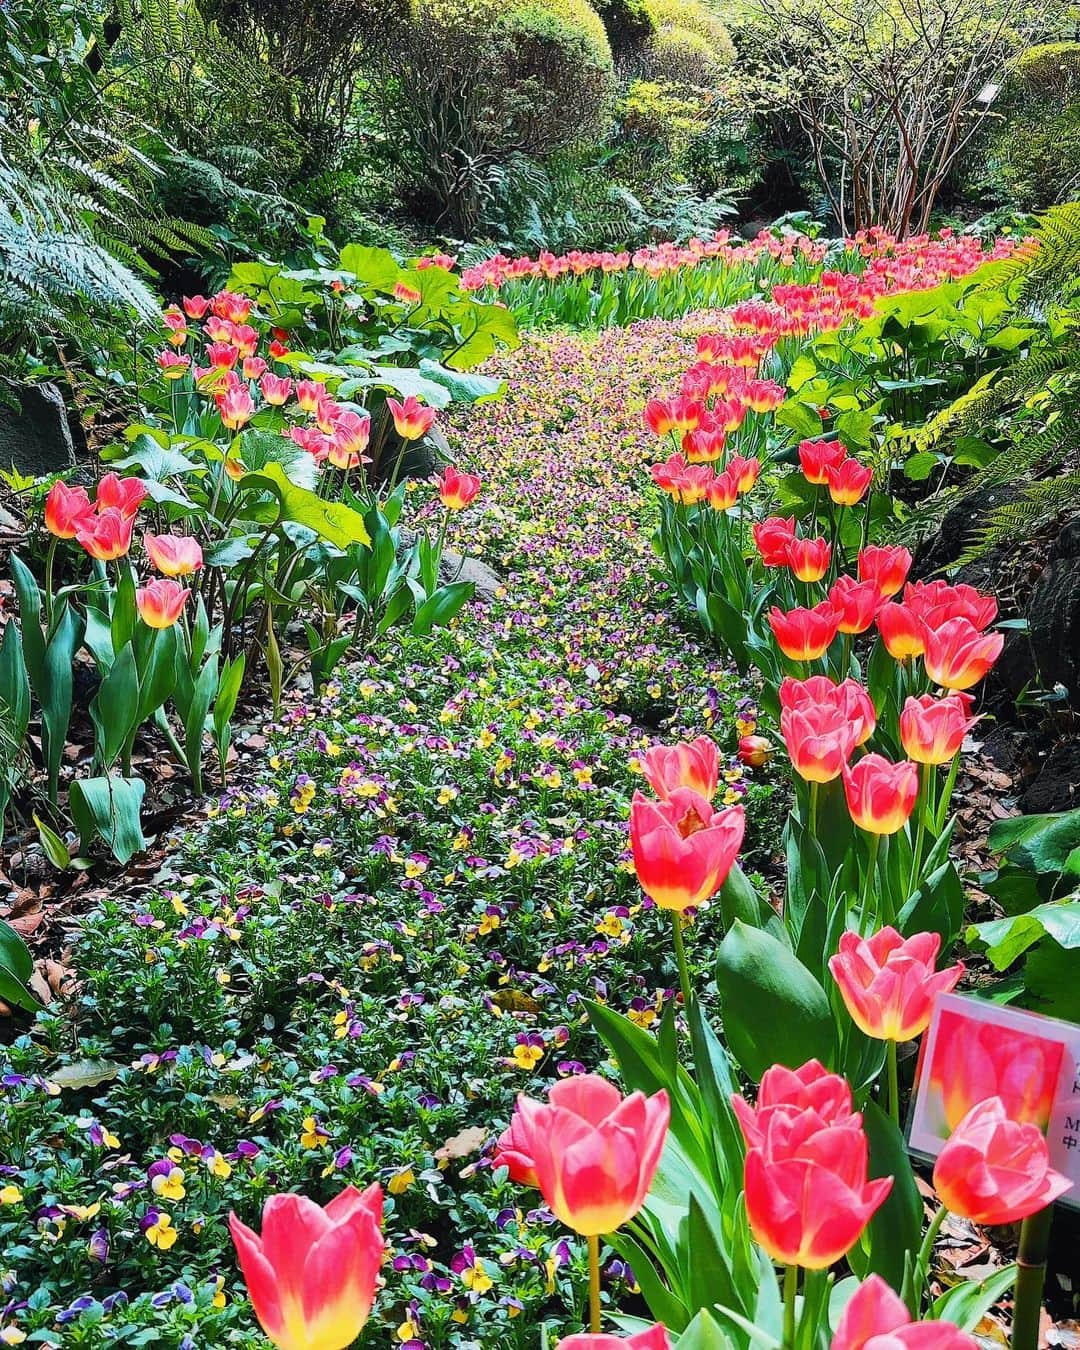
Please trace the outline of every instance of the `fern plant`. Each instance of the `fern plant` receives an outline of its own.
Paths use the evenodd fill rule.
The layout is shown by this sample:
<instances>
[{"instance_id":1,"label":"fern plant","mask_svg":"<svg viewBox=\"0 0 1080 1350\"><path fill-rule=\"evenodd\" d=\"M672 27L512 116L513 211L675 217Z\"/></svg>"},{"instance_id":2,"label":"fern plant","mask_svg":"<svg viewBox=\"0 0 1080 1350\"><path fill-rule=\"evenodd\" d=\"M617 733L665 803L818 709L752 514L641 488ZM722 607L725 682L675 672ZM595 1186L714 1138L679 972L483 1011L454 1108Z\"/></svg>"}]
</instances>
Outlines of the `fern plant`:
<instances>
[{"instance_id":1,"label":"fern plant","mask_svg":"<svg viewBox=\"0 0 1080 1350\"><path fill-rule=\"evenodd\" d=\"M923 537L961 500L987 489L1013 484L1017 495L973 521L960 563L969 563L1009 540L1033 537L1056 517L1080 511L1080 202L1050 209L1037 223L1033 245L1021 247L1010 259L989 266L982 287L1004 288L1017 312L1039 321L1039 342L1019 349L1010 363L980 380L924 424L909 438L912 450L947 450L963 437L981 436L997 447L997 454L970 478L936 493L907 518L901 533L908 539Z\"/></svg>"}]
</instances>

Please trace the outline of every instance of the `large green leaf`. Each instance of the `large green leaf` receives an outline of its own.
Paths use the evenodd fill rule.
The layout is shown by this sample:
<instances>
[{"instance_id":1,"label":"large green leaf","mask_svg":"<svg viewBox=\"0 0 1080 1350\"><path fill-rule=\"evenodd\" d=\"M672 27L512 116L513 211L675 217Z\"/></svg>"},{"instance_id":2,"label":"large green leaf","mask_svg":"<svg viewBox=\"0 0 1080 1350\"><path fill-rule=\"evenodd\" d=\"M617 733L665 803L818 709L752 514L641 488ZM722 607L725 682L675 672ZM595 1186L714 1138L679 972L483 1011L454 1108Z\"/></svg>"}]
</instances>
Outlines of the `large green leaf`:
<instances>
[{"instance_id":1,"label":"large green leaf","mask_svg":"<svg viewBox=\"0 0 1080 1350\"><path fill-rule=\"evenodd\" d=\"M1004 970L1028 948L1045 935L1050 936L1060 947L1068 949L1080 948L1080 902L1041 904L1027 914L970 925L965 936L969 943L977 940L986 944L986 955L998 971Z\"/></svg>"},{"instance_id":2,"label":"large green leaf","mask_svg":"<svg viewBox=\"0 0 1080 1350\"><path fill-rule=\"evenodd\" d=\"M33 960L27 945L17 931L4 921L0 920L0 998L6 1003L33 1013L42 1005L29 988L27 983L33 972Z\"/></svg>"},{"instance_id":3,"label":"large green leaf","mask_svg":"<svg viewBox=\"0 0 1080 1350\"><path fill-rule=\"evenodd\" d=\"M353 274L362 285L378 290L391 293L399 280L405 275L404 270L391 252L387 249L352 243L346 245L340 250L339 261L342 270Z\"/></svg>"},{"instance_id":4,"label":"large green leaf","mask_svg":"<svg viewBox=\"0 0 1080 1350\"><path fill-rule=\"evenodd\" d=\"M936 1300L932 1306L930 1315L932 1319L952 1322L964 1330L971 1331L978 1325L987 1311L1010 1290L1016 1278L1016 1265L1010 1265L999 1270L982 1282L967 1280L955 1286Z\"/></svg>"},{"instance_id":5,"label":"large green leaf","mask_svg":"<svg viewBox=\"0 0 1080 1350\"><path fill-rule=\"evenodd\" d=\"M862 1278L871 1273L878 1274L897 1291L902 1287L906 1256L918 1250L922 1232L923 1204L917 1188L903 1135L891 1118L873 1101L869 1101L863 1113L870 1154L869 1177L873 1179L891 1176L893 1181L891 1192L871 1220L861 1242L850 1254L850 1264Z\"/></svg>"},{"instance_id":6,"label":"large green leaf","mask_svg":"<svg viewBox=\"0 0 1080 1350\"><path fill-rule=\"evenodd\" d=\"M717 955L716 980L721 999L724 1037L743 1070L756 1081L776 1062L795 1068L814 1058L831 1067L836 1057L836 1033L832 1012L824 989L790 949L770 935L737 919L721 944Z\"/></svg>"},{"instance_id":7,"label":"large green leaf","mask_svg":"<svg viewBox=\"0 0 1080 1350\"><path fill-rule=\"evenodd\" d=\"M315 493L292 482L280 463L272 462L256 473L247 474L239 481L242 487L261 487L273 492L280 505L279 520L292 520L313 530L323 538L343 549L353 544L369 545L370 539L362 515L342 503L324 500Z\"/></svg>"},{"instance_id":8,"label":"large green leaf","mask_svg":"<svg viewBox=\"0 0 1080 1350\"><path fill-rule=\"evenodd\" d=\"M427 358L422 358L419 364L420 374L448 389L454 402L468 404L488 401L500 397L506 386L507 381L480 374L469 374L449 368Z\"/></svg>"},{"instance_id":9,"label":"large green leaf","mask_svg":"<svg viewBox=\"0 0 1080 1350\"><path fill-rule=\"evenodd\" d=\"M1073 856L1080 847L1080 808L1064 813L1015 817L995 822L989 831L988 844L994 853L1008 853L1014 862L1026 865L1036 872L1058 872L1066 870ZM1080 876L1080 856L1076 857L1075 875Z\"/></svg>"},{"instance_id":10,"label":"large green leaf","mask_svg":"<svg viewBox=\"0 0 1080 1350\"><path fill-rule=\"evenodd\" d=\"M512 313L502 305L470 303L459 307L465 311L462 315L455 310L455 320L462 336L458 346L444 358L445 365L456 370L468 370L490 357L500 345L512 349L520 343L517 325Z\"/></svg>"},{"instance_id":11,"label":"large green leaf","mask_svg":"<svg viewBox=\"0 0 1080 1350\"><path fill-rule=\"evenodd\" d=\"M107 770L111 767L128 737L139 722L139 682L133 646L129 641L119 651L109 671L103 678L90 707L90 712L97 731L97 749L103 767Z\"/></svg>"},{"instance_id":12,"label":"large green leaf","mask_svg":"<svg viewBox=\"0 0 1080 1350\"><path fill-rule=\"evenodd\" d=\"M140 812L146 784L139 778L127 779L112 775L100 777L76 780L70 788L70 805L72 818L80 836L80 851L86 854L93 839L98 836L108 845L119 863L124 864L136 853L146 849L146 841L141 828Z\"/></svg>"}]
</instances>

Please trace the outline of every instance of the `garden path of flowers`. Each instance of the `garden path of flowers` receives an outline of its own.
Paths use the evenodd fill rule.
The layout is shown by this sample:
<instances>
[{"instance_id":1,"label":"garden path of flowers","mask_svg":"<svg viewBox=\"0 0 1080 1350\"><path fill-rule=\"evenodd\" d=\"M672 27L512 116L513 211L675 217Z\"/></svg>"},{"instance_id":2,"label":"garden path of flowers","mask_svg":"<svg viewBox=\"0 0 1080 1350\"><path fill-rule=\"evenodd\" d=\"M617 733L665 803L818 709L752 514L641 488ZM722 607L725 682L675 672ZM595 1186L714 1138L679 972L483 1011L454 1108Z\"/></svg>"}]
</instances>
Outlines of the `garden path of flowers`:
<instances>
[{"instance_id":1,"label":"garden path of flowers","mask_svg":"<svg viewBox=\"0 0 1080 1350\"><path fill-rule=\"evenodd\" d=\"M38 1344L262 1345L234 1265L225 1219L231 1207L252 1223L268 1192L297 1189L324 1200L345 1182L383 1181L389 1199L387 1284L363 1343L421 1347L536 1346L543 1319L553 1330L581 1324L585 1258L542 1209L522 1214L519 1188L492 1180L489 1153L518 1093L600 1062L602 1051L583 1019L580 997L600 997L649 1026L678 979L657 915L641 905L624 828L635 752L660 733L710 729L731 760L726 797L749 806L748 865L759 864L772 789L747 783L731 754L753 711L745 693L673 614L667 586L653 579L646 464L656 447L640 420L645 398L684 369L709 316L529 342L503 363L507 396L469 411L453 437L456 463L483 477L483 497L459 522L459 545L491 562L507 579L496 603L470 605L452 630L403 643L342 677L317 706L293 706L258 779L233 789L211 810L212 822L178 841L149 896L134 903L116 897L84 925L73 955L84 982L75 1021L57 1014L15 1046L3 1085L0 1239L9 1305L0 1311L0 1345L40 1331ZM703 913L688 943L709 951L715 921ZM627 1302L626 1275L614 1261L606 1269L609 1292ZM37 1076L43 1036L55 1054L47 1080Z\"/></svg>"}]
</instances>

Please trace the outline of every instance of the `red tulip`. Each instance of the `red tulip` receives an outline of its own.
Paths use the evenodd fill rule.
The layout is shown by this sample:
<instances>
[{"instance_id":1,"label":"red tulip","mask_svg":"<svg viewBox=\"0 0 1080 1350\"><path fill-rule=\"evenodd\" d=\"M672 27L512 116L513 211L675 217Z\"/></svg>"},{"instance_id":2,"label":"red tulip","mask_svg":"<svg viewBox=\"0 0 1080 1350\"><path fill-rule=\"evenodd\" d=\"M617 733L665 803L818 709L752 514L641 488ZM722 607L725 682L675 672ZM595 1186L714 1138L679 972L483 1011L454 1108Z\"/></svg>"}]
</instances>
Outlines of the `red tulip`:
<instances>
[{"instance_id":1,"label":"red tulip","mask_svg":"<svg viewBox=\"0 0 1080 1350\"><path fill-rule=\"evenodd\" d=\"M775 606L771 608L769 616L770 627L782 652L790 659L804 662L818 659L824 655L838 632L840 614L826 601L812 608L796 607L786 613Z\"/></svg>"},{"instance_id":2,"label":"red tulip","mask_svg":"<svg viewBox=\"0 0 1080 1350\"><path fill-rule=\"evenodd\" d=\"M671 1344L667 1331L661 1323L623 1338L605 1333L578 1333L559 1340L556 1350L670 1350Z\"/></svg>"},{"instance_id":3,"label":"red tulip","mask_svg":"<svg viewBox=\"0 0 1080 1350\"><path fill-rule=\"evenodd\" d=\"M389 397L386 402L394 422L395 428L399 436L406 440L415 440L424 436L435 422L437 414L435 409L421 405L415 395L410 395L402 402Z\"/></svg>"},{"instance_id":4,"label":"red tulip","mask_svg":"<svg viewBox=\"0 0 1080 1350\"><path fill-rule=\"evenodd\" d=\"M677 480L675 498L684 506L694 505L704 500L714 479L714 473L708 465L689 465Z\"/></svg>"},{"instance_id":5,"label":"red tulip","mask_svg":"<svg viewBox=\"0 0 1080 1350\"><path fill-rule=\"evenodd\" d=\"M932 1179L942 1203L948 1210L979 1224L996 1225L1017 1222L1046 1207L1072 1186L1071 1180L1051 1167L1047 1140L1036 1125L1011 1120L1001 1099L994 1097L976 1104L957 1126L937 1158Z\"/></svg>"},{"instance_id":6,"label":"red tulip","mask_svg":"<svg viewBox=\"0 0 1080 1350\"><path fill-rule=\"evenodd\" d=\"M716 476L709 485L707 495L710 507L718 511L725 511L734 506L738 496L738 488L734 478L730 471L726 470Z\"/></svg>"},{"instance_id":7,"label":"red tulip","mask_svg":"<svg viewBox=\"0 0 1080 1350\"><path fill-rule=\"evenodd\" d=\"M832 551L831 546L825 538L806 539L794 538L787 543L787 560L792 572L799 581L810 583L820 581L828 570Z\"/></svg>"},{"instance_id":8,"label":"red tulip","mask_svg":"<svg viewBox=\"0 0 1080 1350\"><path fill-rule=\"evenodd\" d=\"M929 694L907 698L899 720L900 735L904 749L910 759L922 764L939 765L950 762L960 750L965 736L979 719L970 715L974 697L966 693L954 692L940 699Z\"/></svg>"},{"instance_id":9,"label":"red tulip","mask_svg":"<svg viewBox=\"0 0 1080 1350\"><path fill-rule=\"evenodd\" d=\"M309 414L315 412L320 404L326 397L326 391L325 386L314 380L308 379L306 380L298 380L296 384L296 393L298 405L302 411Z\"/></svg>"},{"instance_id":10,"label":"red tulip","mask_svg":"<svg viewBox=\"0 0 1080 1350\"><path fill-rule=\"evenodd\" d=\"M215 403L224 426L230 430L240 430L254 415L254 404L247 386L241 383L227 389L222 393L215 395Z\"/></svg>"},{"instance_id":11,"label":"red tulip","mask_svg":"<svg viewBox=\"0 0 1080 1350\"><path fill-rule=\"evenodd\" d=\"M511 1180L519 1184L536 1188L538 1184L534 1160L528 1151L528 1144L521 1127L519 1115L515 1114L511 1119L509 1126L498 1139L492 1163L493 1167L507 1167Z\"/></svg>"},{"instance_id":12,"label":"red tulip","mask_svg":"<svg viewBox=\"0 0 1080 1350\"><path fill-rule=\"evenodd\" d=\"M178 354L167 350L163 350L157 354L156 360L164 378L168 380L178 380L182 378L191 366L191 356L184 354Z\"/></svg>"},{"instance_id":13,"label":"red tulip","mask_svg":"<svg viewBox=\"0 0 1080 1350\"><path fill-rule=\"evenodd\" d=\"M935 974L935 966L942 939L935 933L919 933L905 940L893 927L885 927L866 940L850 930L841 935L838 953L831 957L828 964L853 1021L869 1038L904 1042L915 1038L927 1029L936 996L952 991L965 969L961 962Z\"/></svg>"},{"instance_id":14,"label":"red tulip","mask_svg":"<svg viewBox=\"0 0 1080 1350\"><path fill-rule=\"evenodd\" d=\"M828 469L838 467L845 457L845 449L839 441L829 441L809 439L801 442L798 448L799 461L804 475L809 483L816 485L824 485L828 483Z\"/></svg>"},{"instance_id":15,"label":"red tulip","mask_svg":"<svg viewBox=\"0 0 1080 1350\"><path fill-rule=\"evenodd\" d=\"M102 478L97 486L95 506L99 512L109 509L117 509L124 517L134 517L147 494L147 487L141 479L133 477L120 479L115 473L109 473Z\"/></svg>"},{"instance_id":16,"label":"red tulip","mask_svg":"<svg viewBox=\"0 0 1080 1350\"><path fill-rule=\"evenodd\" d=\"M727 465L727 471L735 480L739 494L744 494L750 491L755 485L760 474L761 465L757 457L746 458L741 456L732 456Z\"/></svg>"},{"instance_id":17,"label":"red tulip","mask_svg":"<svg viewBox=\"0 0 1080 1350\"><path fill-rule=\"evenodd\" d=\"M643 419L645 426L657 436L661 437L675 430L677 425L670 400L654 398L648 401L643 411Z\"/></svg>"},{"instance_id":18,"label":"red tulip","mask_svg":"<svg viewBox=\"0 0 1080 1350\"><path fill-rule=\"evenodd\" d=\"M615 1086L596 1075L588 1074L564 1079L551 1087L548 1106L521 1095L516 1106L523 1148L533 1158L539 1188L547 1205L564 1224L585 1237L613 1232L641 1211L659 1163L667 1132L670 1112L667 1094L662 1090L647 1098L638 1091L623 1099Z\"/></svg>"},{"instance_id":19,"label":"red tulip","mask_svg":"<svg viewBox=\"0 0 1080 1350\"><path fill-rule=\"evenodd\" d=\"M264 1204L261 1236L256 1234L230 1212L229 1226L256 1317L270 1340L281 1350L345 1350L359 1335L370 1315L383 1253L381 1187L375 1185L362 1192L349 1185L323 1208L301 1194L272 1194Z\"/></svg>"},{"instance_id":20,"label":"red tulip","mask_svg":"<svg viewBox=\"0 0 1080 1350\"><path fill-rule=\"evenodd\" d=\"M94 512L94 507L90 502L85 487L70 487L61 480L57 480L50 490L45 503L44 518L47 530L59 539L74 539L81 528L85 527Z\"/></svg>"},{"instance_id":21,"label":"red tulip","mask_svg":"<svg viewBox=\"0 0 1080 1350\"><path fill-rule=\"evenodd\" d=\"M740 738L738 745L737 757L742 764L755 768L760 768L770 759L773 752L772 743L766 738L755 735L748 735Z\"/></svg>"},{"instance_id":22,"label":"red tulip","mask_svg":"<svg viewBox=\"0 0 1080 1350\"><path fill-rule=\"evenodd\" d=\"M159 578L136 590L136 602L140 617L147 626L156 629L170 628L178 621L191 591L183 588L175 580Z\"/></svg>"},{"instance_id":23,"label":"red tulip","mask_svg":"<svg viewBox=\"0 0 1080 1350\"><path fill-rule=\"evenodd\" d=\"M263 374L259 384L263 397L267 403L273 406L280 406L285 404L291 395L293 387L293 383L291 378L267 372Z\"/></svg>"},{"instance_id":24,"label":"red tulip","mask_svg":"<svg viewBox=\"0 0 1080 1350\"><path fill-rule=\"evenodd\" d=\"M763 1147L772 1117L793 1119L809 1113L818 1120L820 1128L861 1126L862 1116L854 1111L851 1087L844 1078L825 1069L819 1061L812 1059L796 1070L780 1065L771 1066L763 1075L758 1091L756 1103L752 1108L738 1093L732 1096L731 1101L748 1149Z\"/></svg>"},{"instance_id":25,"label":"red tulip","mask_svg":"<svg viewBox=\"0 0 1080 1350\"><path fill-rule=\"evenodd\" d=\"M765 567L787 566L787 545L795 534L795 517L770 517L752 526L752 538Z\"/></svg>"},{"instance_id":26,"label":"red tulip","mask_svg":"<svg viewBox=\"0 0 1080 1350\"><path fill-rule=\"evenodd\" d=\"M925 669L932 682L948 690L966 690L981 681L999 657L1004 644L1004 635L1000 633L983 634L966 618L955 618L947 621L938 629L927 633L924 657Z\"/></svg>"},{"instance_id":27,"label":"red tulip","mask_svg":"<svg viewBox=\"0 0 1080 1350\"><path fill-rule=\"evenodd\" d=\"M778 690L781 709L804 709L821 705L836 708L852 723L855 731L855 747L862 746L873 733L876 723L876 715L873 703L866 689L855 680L848 677L838 685L828 676L816 675L802 681L786 676Z\"/></svg>"},{"instance_id":28,"label":"red tulip","mask_svg":"<svg viewBox=\"0 0 1080 1350\"><path fill-rule=\"evenodd\" d=\"M701 428L685 433L682 439L682 447L689 463L713 463L721 458L725 446L726 434L721 428Z\"/></svg>"},{"instance_id":29,"label":"red tulip","mask_svg":"<svg viewBox=\"0 0 1080 1350\"><path fill-rule=\"evenodd\" d=\"M93 557L101 561L111 561L126 554L130 548L133 525L133 517L125 516L117 507L109 507L104 510L83 520L75 536L79 544Z\"/></svg>"},{"instance_id":30,"label":"red tulip","mask_svg":"<svg viewBox=\"0 0 1080 1350\"><path fill-rule=\"evenodd\" d=\"M890 601L882 605L876 616L878 628L887 651L897 661L922 656L925 647L926 627L921 619L904 605Z\"/></svg>"},{"instance_id":31,"label":"red tulip","mask_svg":"<svg viewBox=\"0 0 1080 1350\"><path fill-rule=\"evenodd\" d=\"M938 1026L930 1068L931 1106L941 1115L934 1124L943 1134L955 1129L961 1119L978 1103L994 1096L1002 1100L1010 1119L1046 1130L1053 1109L1064 1053L1063 1042L1044 1039L1013 1028L985 1024L974 1025L951 1008L943 1009Z\"/></svg>"},{"instance_id":32,"label":"red tulip","mask_svg":"<svg viewBox=\"0 0 1080 1350\"><path fill-rule=\"evenodd\" d=\"M804 708L782 710L781 715L781 729L793 768L804 779L813 783L827 783L839 777L856 745L856 739L861 729L844 711L833 705L815 705Z\"/></svg>"},{"instance_id":33,"label":"red tulip","mask_svg":"<svg viewBox=\"0 0 1080 1350\"><path fill-rule=\"evenodd\" d=\"M435 480L442 504L446 509L456 511L466 507L476 498L481 486L481 479L476 475L460 472L452 466L447 466Z\"/></svg>"},{"instance_id":34,"label":"red tulip","mask_svg":"<svg viewBox=\"0 0 1080 1350\"><path fill-rule=\"evenodd\" d=\"M675 789L688 788L710 802L715 795L719 776L718 755L715 743L708 736L700 736L690 743L681 742L673 746L656 745L650 748L643 757L642 767L645 778L660 800L666 800Z\"/></svg>"},{"instance_id":35,"label":"red tulip","mask_svg":"<svg viewBox=\"0 0 1080 1350\"><path fill-rule=\"evenodd\" d=\"M741 846L745 825L744 811L740 805L715 813L707 799L686 788L675 788L664 802L655 802L636 791L631 805L630 832L634 863L640 885L659 907L680 911L697 905L714 895L726 879Z\"/></svg>"},{"instance_id":36,"label":"red tulip","mask_svg":"<svg viewBox=\"0 0 1080 1350\"><path fill-rule=\"evenodd\" d=\"M842 575L833 584L828 594L829 603L840 613L839 632L845 634L859 634L865 632L872 623L881 602L875 582L861 582L850 576Z\"/></svg>"},{"instance_id":37,"label":"red tulip","mask_svg":"<svg viewBox=\"0 0 1080 1350\"><path fill-rule=\"evenodd\" d=\"M914 807L919 788L918 766L908 760L894 764L878 754L867 754L850 768L845 766L842 773L846 798L852 819L859 828L875 834L888 835L898 832L906 823Z\"/></svg>"},{"instance_id":38,"label":"red tulip","mask_svg":"<svg viewBox=\"0 0 1080 1350\"><path fill-rule=\"evenodd\" d=\"M846 458L834 467L826 467L826 478L830 496L834 503L844 506L855 506L865 494L873 478L873 470L869 467L865 467L853 458Z\"/></svg>"},{"instance_id":39,"label":"red tulip","mask_svg":"<svg viewBox=\"0 0 1080 1350\"><path fill-rule=\"evenodd\" d=\"M762 1127L762 1142L748 1149L743 1173L747 1216L753 1236L774 1261L813 1270L826 1269L848 1253L892 1188L892 1177L868 1181L868 1144L858 1116L846 1124L825 1124L815 1110L796 1114L778 1109L769 1114Z\"/></svg>"},{"instance_id":40,"label":"red tulip","mask_svg":"<svg viewBox=\"0 0 1080 1350\"><path fill-rule=\"evenodd\" d=\"M860 580L872 580L877 584L879 595L883 598L888 598L900 591L903 586L912 563L912 557L908 550L900 546L879 547L870 545L864 548L858 553L858 576Z\"/></svg>"},{"instance_id":41,"label":"red tulip","mask_svg":"<svg viewBox=\"0 0 1080 1350\"><path fill-rule=\"evenodd\" d=\"M193 320L199 320L205 315L210 303L209 299L200 295L192 297L182 297L182 303L185 314Z\"/></svg>"},{"instance_id":42,"label":"red tulip","mask_svg":"<svg viewBox=\"0 0 1080 1350\"><path fill-rule=\"evenodd\" d=\"M982 632L997 616L997 600L992 596L985 596L968 584L951 585L942 579L925 583L909 583L905 588L905 603L934 631L951 618L963 617Z\"/></svg>"},{"instance_id":43,"label":"red tulip","mask_svg":"<svg viewBox=\"0 0 1080 1350\"><path fill-rule=\"evenodd\" d=\"M148 533L143 535L143 543L154 567L165 576L173 577L191 574L203 566L203 554L199 543L194 537L169 535L156 536Z\"/></svg>"},{"instance_id":44,"label":"red tulip","mask_svg":"<svg viewBox=\"0 0 1080 1350\"><path fill-rule=\"evenodd\" d=\"M879 1275L870 1275L859 1287L846 1304L829 1350L979 1350L974 1338L950 1323L937 1321L912 1322L906 1305Z\"/></svg>"}]
</instances>

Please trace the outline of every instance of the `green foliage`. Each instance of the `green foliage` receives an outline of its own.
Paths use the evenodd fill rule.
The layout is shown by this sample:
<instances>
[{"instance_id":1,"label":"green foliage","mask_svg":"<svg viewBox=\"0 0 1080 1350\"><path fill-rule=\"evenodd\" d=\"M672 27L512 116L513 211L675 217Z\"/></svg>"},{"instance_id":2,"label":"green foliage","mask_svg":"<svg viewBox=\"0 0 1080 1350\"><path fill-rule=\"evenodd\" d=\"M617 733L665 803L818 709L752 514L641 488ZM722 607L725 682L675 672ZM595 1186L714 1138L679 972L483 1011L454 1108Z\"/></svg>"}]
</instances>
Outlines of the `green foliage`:
<instances>
[{"instance_id":1,"label":"green foliage","mask_svg":"<svg viewBox=\"0 0 1080 1350\"><path fill-rule=\"evenodd\" d=\"M1080 42L1055 42L1032 47L1021 56L1002 96L1002 122L986 148L992 173L1000 175L1005 191L1005 200L1021 210L1039 210L1075 197L1080 181Z\"/></svg>"}]
</instances>

